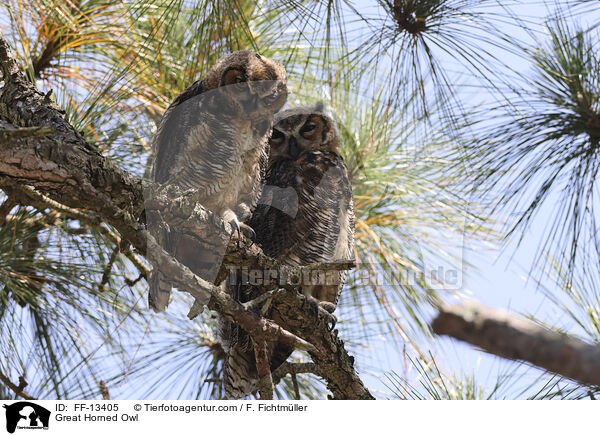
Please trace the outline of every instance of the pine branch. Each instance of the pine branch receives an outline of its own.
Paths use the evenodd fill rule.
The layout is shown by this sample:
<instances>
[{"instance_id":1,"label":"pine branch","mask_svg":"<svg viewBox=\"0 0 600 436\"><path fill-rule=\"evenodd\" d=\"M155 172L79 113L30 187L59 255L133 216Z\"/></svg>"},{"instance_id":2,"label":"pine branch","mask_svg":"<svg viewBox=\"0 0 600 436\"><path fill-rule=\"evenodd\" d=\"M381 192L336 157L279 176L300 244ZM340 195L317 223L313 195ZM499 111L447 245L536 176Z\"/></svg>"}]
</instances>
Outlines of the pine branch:
<instances>
[{"instance_id":1,"label":"pine branch","mask_svg":"<svg viewBox=\"0 0 600 436\"><path fill-rule=\"evenodd\" d=\"M0 145L3 145L17 139L28 138L33 137L37 137L49 135L54 133L53 129L47 126L35 127L4 128L0 124Z\"/></svg>"},{"instance_id":2,"label":"pine branch","mask_svg":"<svg viewBox=\"0 0 600 436\"><path fill-rule=\"evenodd\" d=\"M258 379L258 392L259 390L261 400L273 400L274 396L273 392L274 388L272 375L270 369L270 365L267 348L267 344L265 340L257 340L258 338L254 340L254 348L257 371Z\"/></svg>"},{"instance_id":3,"label":"pine branch","mask_svg":"<svg viewBox=\"0 0 600 436\"><path fill-rule=\"evenodd\" d=\"M332 392L335 399L359 399L368 400L374 398L365 387L354 367L354 357L348 354L344 347L344 343L338 336L338 330L331 330L328 324L328 319L319 317L315 323L314 313L308 315L305 308L311 304L307 297L294 291L284 289L274 292L271 303L271 310L277 315L273 317L284 328L295 334L304 338L315 347L315 351L309 351L310 356L319 369L319 375L325 379L328 389Z\"/></svg>"},{"instance_id":4,"label":"pine branch","mask_svg":"<svg viewBox=\"0 0 600 436\"><path fill-rule=\"evenodd\" d=\"M99 383L100 392L103 400L110 400L110 394L108 389L104 381L102 379Z\"/></svg>"},{"instance_id":5,"label":"pine branch","mask_svg":"<svg viewBox=\"0 0 600 436\"><path fill-rule=\"evenodd\" d=\"M273 379L275 384L279 383L282 379L288 375L292 375L293 376L298 374L311 373L321 377L323 377L321 372L318 366L311 362L304 362L300 363L296 362L285 362L278 368L272 373Z\"/></svg>"},{"instance_id":6,"label":"pine branch","mask_svg":"<svg viewBox=\"0 0 600 436\"><path fill-rule=\"evenodd\" d=\"M111 272L114 264L120 251L118 245L114 247L114 248L105 267L101 280L98 286L99 291L103 291L110 278Z\"/></svg>"},{"instance_id":7,"label":"pine branch","mask_svg":"<svg viewBox=\"0 0 600 436\"><path fill-rule=\"evenodd\" d=\"M51 105L35 87L18 73L12 73L6 42L0 37L0 66L6 74L11 71L10 78L0 92L0 117L13 124L50 125L56 134L25 141L16 139L0 149L0 187L30 185L34 188L14 190L21 193L24 204L33 204L43 199L43 203L57 204L57 208L70 208L70 213L81 214L78 209L83 209L96 216L101 223L110 225L120 233L120 238L127 241L178 288L192 294L198 302L238 323L253 337L282 343L287 346L308 351L314 361L319 367L335 398L344 399L374 399L355 372L352 358L345 350L336 332L331 332L326 322L315 323L313 315L305 313L306 298L297 291L298 285L283 285L289 289L274 294L273 307L290 318L287 324L279 325L250 311L218 287L196 275L162 248L140 222L144 209L154 207L151 202L146 204L141 180L113 166L71 126L66 122L59 109ZM179 211L173 215L182 217L182 223L188 223L201 240L212 234L229 243L223 263L223 275L228 265L277 270L291 276L313 271L313 267L292 268L282 266L262 253L260 249L245 238L239 241L231 237L232 231L229 225L197 204L190 196L182 196L173 202ZM147 186L153 192L159 192L159 186ZM337 266L350 269L352 264Z\"/></svg>"},{"instance_id":8,"label":"pine branch","mask_svg":"<svg viewBox=\"0 0 600 436\"><path fill-rule=\"evenodd\" d=\"M36 400L36 398L24 392L24 388L28 385L23 376L19 376L19 385L12 383L8 377L1 372L0 373L0 380L11 390L17 395L25 399L30 400Z\"/></svg>"},{"instance_id":9,"label":"pine branch","mask_svg":"<svg viewBox=\"0 0 600 436\"><path fill-rule=\"evenodd\" d=\"M439 308L440 312L431 325L434 332L440 335L447 335L482 348L493 354L509 359L526 361L544 369L575 380L583 384L589 384L600 386L600 346L590 345L576 338L548 330L507 312L486 307L476 302L471 302L450 306L443 305Z\"/></svg>"},{"instance_id":10,"label":"pine branch","mask_svg":"<svg viewBox=\"0 0 600 436\"><path fill-rule=\"evenodd\" d=\"M66 206L47 197L29 186L20 184L8 178L4 179L0 178L0 188L17 204L33 206L41 210L48 209L53 209L65 216L77 220L83 225L96 230L114 244L120 248L122 241L119 235L105 226L100 218L96 215L88 213ZM145 278L148 276L149 270L139 256L127 248L122 252L140 272L140 277Z\"/></svg>"}]
</instances>

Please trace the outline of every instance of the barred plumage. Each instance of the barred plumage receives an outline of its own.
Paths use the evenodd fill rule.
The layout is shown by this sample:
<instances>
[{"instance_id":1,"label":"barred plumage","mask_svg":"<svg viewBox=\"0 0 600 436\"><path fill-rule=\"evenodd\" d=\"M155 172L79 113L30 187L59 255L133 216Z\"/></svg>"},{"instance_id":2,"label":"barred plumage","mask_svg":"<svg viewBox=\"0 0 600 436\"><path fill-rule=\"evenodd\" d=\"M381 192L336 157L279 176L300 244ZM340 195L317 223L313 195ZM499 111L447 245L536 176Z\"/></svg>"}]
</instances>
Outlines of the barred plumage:
<instances>
[{"instance_id":1,"label":"barred plumage","mask_svg":"<svg viewBox=\"0 0 600 436\"><path fill-rule=\"evenodd\" d=\"M223 57L211 68L206 77L194 83L175 99L163 115L153 142L155 158L152 170L152 179L161 184L174 185L184 190L194 190L203 206L239 228L249 216L258 199L266 165L268 141L273 122L273 116L285 102L287 95L285 71L278 63L249 51L238 51ZM225 247L206 248L207 241L199 241L193 236L180 234L176 228L158 228L159 217L152 211L148 217L149 227L156 226L154 230L161 245L179 260L205 279L211 281L215 280ZM150 278L149 305L157 312L165 309L170 300L171 284L159 271L154 271Z\"/></svg>"},{"instance_id":2,"label":"barred plumage","mask_svg":"<svg viewBox=\"0 0 600 436\"><path fill-rule=\"evenodd\" d=\"M354 242L354 209L351 185L346 167L338 151L340 140L333 120L321 112L320 108L296 108L278 113L275 118L275 124L270 141L269 167L264 188L257 207L249 223L255 232L257 241L265 253L287 265L293 266L352 259ZM229 347L227 366L224 379L226 395L231 398L239 398L256 390L256 370L251 342L246 334L234 325L229 325L230 334L233 339ZM333 280L322 284L302 283L302 292L319 300L328 302L335 306L345 278L345 272L330 271ZM286 360L293 350L275 343L270 349L270 369L274 370ZM234 296L244 303L258 296L257 290L249 285L237 283L234 289ZM275 314L268 312L266 316L278 321Z\"/></svg>"}]
</instances>

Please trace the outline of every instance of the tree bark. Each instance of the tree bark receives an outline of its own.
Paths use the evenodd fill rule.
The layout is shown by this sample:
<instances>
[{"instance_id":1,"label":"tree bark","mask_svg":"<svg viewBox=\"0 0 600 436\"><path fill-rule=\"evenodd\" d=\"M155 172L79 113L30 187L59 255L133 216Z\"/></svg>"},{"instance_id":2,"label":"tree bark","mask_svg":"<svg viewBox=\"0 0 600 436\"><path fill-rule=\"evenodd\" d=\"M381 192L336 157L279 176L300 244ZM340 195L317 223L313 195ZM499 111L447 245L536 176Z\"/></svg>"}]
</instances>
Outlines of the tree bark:
<instances>
[{"instance_id":1,"label":"tree bark","mask_svg":"<svg viewBox=\"0 0 600 436\"><path fill-rule=\"evenodd\" d=\"M6 41L0 36L0 65L3 74L4 86L0 91L0 119L4 121L2 128L28 133L24 136L16 134L0 148L0 187L18 197L20 203L34 205L43 197L46 205L55 204L58 209L71 208L75 214L97 217L98 222L110 225L156 268L160 269L179 288L191 293L198 302L239 323L249 334L283 342L309 351L336 398L351 399L373 398L357 375L353 365L353 358L347 354L341 341L322 324L317 329L311 321L300 322L305 316L300 294L288 292L285 299L271 304L282 304L282 314L287 309L296 321L289 325L294 328L292 333L269 320L262 318L233 299L219 288L199 277L160 247L142 224L145 207L144 196L145 187L156 193L160 187L142 184L142 180L117 168L102 156L99 149L91 145L64 119L62 111L56 107L23 76L11 56ZM302 274L303 268L282 267L264 255L258 247L245 239L231 238L230 226L195 203L191 197L183 195L178 200L172 211L201 235L216 234L231 241L223 262L222 278L228 265L268 268L274 268L287 275ZM264 285L265 291L278 287L276 283ZM43 134L51 131L55 133L44 136L26 136L29 134ZM351 265L339 265L335 267L348 269Z\"/></svg>"},{"instance_id":2,"label":"tree bark","mask_svg":"<svg viewBox=\"0 0 600 436\"><path fill-rule=\"evenodd\" d=\"M432 329L437 334L450 336L482 348L491 353L508 359L525 361L542 368L582 383L600 386L600 346L591 345L573 337L548 330L522 318L503 311L486 307L475 302L470 302L451 306L440 306L438 315L432 322Z\"/></svg>"}]
</instances>

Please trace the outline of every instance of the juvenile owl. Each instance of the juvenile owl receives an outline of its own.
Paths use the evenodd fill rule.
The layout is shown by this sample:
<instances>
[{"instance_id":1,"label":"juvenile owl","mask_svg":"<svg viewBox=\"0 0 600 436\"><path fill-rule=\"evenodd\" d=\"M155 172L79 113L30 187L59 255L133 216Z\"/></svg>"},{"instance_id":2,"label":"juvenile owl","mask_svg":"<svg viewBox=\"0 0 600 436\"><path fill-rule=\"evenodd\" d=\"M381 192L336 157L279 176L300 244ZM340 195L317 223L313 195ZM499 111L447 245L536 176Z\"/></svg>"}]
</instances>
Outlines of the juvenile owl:
<instances>
[{"instance_id":1,"label":"juvenile owl","mask_svg":"<svg viewBox=\"0 0 600 436\"><path fill-rule=\"evenodd\" d=\"M152 179L159 184L174 185L186 191L194 191L200 204L237 228L247 228L243 221L248 219L259 197L268 155L268 141L273 123L273 116L283 105L287 98L285 69L277 63L251 51L238 51L220 58L203 79L197 81L176 97L163 115L153 142L155 157L152 170ZM195 236L181 233L167 224L167 228L155 228L158 240L163 247L205 280L214 281L225 247L206 248L206 241L198 241ZM164 310L169 302L172 284L158 271L154 271L150 278L149 306L158 312ZM150 214L149 221L157 222L156 215Z\"/></svg>"},{"instance_id":2,"label":"juvenile owl","mask_svg":"<svg viewBox=\"0 0 600 436\"><path fill-rule=\"evenodd\" d=\"M338 151L340 140L333 120L322 112L322 105L314 108L299 108L287 110L277 114L270 141L270 153L265 185L258 205L249 223L256 233L256 240L266 254L285 265L296 266L353 259L354 235L354 209L352 191L347 169ZM228 357L224 369L224 384L226 395L230 398L238 398L256 390L256 368L254 354L247 334L231 323L228 332L231 340ZM345 271L328 271L320 277L311 277L307 283L303 278L301 289L303 293L335 308L346 275ZM275 343L270 349L270 360L271 370L276 370L294 350ZM238 282L234 288L234 296L243 302L249 301L259 295L255 287ZM286 322L279 317L284 315L269 312L265 315L277 323Z\"/></svg>"}]
</instances>

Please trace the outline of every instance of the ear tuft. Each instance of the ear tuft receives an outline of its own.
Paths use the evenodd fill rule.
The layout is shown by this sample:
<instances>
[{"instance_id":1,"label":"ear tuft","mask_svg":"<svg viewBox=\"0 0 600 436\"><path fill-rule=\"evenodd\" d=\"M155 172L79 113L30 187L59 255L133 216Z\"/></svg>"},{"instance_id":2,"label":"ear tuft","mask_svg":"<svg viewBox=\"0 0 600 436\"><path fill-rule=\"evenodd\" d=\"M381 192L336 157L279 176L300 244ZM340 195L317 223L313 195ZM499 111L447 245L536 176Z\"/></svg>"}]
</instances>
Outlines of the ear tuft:
<instances>
[{"instance_id":1,"label":"ear tuft","mask_svg":"<svg viewBox=\"0 0 600 436\"><path fill-rule=\"evenodd\" d=\"M319 112L323 112L324 108L324 103L321 101L319 101L315 104L314 111Z\"/></svg>"}]
</instances>

